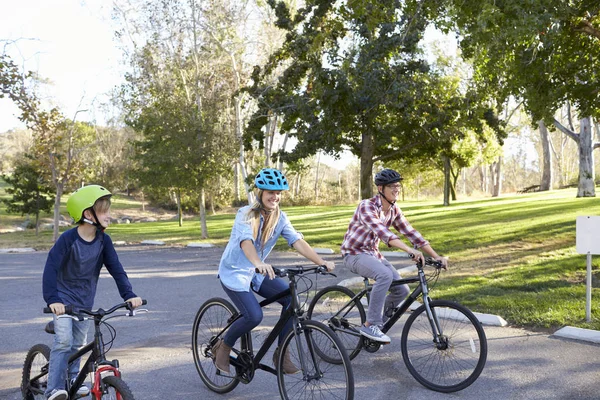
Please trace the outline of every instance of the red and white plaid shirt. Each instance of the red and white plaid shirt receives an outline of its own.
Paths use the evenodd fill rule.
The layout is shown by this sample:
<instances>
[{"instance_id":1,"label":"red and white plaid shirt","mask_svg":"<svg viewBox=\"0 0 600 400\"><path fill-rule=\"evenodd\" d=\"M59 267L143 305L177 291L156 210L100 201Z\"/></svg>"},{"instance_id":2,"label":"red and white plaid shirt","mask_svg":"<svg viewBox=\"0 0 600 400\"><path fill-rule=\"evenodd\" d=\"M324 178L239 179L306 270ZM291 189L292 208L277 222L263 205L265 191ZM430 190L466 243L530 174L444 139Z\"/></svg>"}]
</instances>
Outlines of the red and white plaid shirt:
<instances>
[{"instance_id":1,"label":"red and white plaid shirt","mask_svg":"<svg viewBox=\"0 0 600 400\"><path fill-rule=\"evenodd\" d=\"M379 244L380 240L389 245L389 240L399 239L399 237L390 230L390 226L393 226L398 232L402 234L412 243L415 248L420 248L430 243L417 231L413 228L404 216L399 207L395 203L387 214L383 215L382 210L381 197L378 195L375 197L361 201L358 206L354 214L344 238L341 248L341 253L343 256L348 255L369 254L380 259L384 259L383 255L379 252Z\"/></svg>"}]
</instances>

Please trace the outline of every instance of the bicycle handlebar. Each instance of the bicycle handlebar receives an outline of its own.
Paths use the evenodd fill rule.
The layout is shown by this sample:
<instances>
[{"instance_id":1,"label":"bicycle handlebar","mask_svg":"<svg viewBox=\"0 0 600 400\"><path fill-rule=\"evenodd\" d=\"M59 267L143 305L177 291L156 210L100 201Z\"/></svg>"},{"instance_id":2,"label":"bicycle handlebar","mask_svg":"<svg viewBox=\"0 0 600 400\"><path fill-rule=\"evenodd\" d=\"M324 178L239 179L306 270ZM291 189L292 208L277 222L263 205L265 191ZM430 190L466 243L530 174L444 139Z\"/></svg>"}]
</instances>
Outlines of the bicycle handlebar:
<instances>
[{"instance_id":1,"label":"bicycle handlebar","mask_svg":"<svg viewBox=\"0 0 600 400\"><path fill-rule=\"evenodd\" d=\"M304 266L284 267L279 268L277 267L273 267L273 272L274 270L276 276L281 277L300 275L305 273L310 272L318 273L322 275L330 275L336 277L336 275L328 271L327 267L324 265L319 265L317 266L312 266L302 267ZM258 268L255 268L255 272L259 273Z\"/></svg>"},{"instance_id":2,"label":"bicycle handlebar","mask_svg":"<svg viewBox=\"0 0 600 400\"><path fill-rule=\"evenodd\" d=\"M123 302L107 310L100 308L96 311L88 310L79 310L80 313L95 317L99 317L101 318L105 316L113 313L117 310L123 308L127 308L130 312L134 310L131 306L131 302ZM65 314L76 317L78 316L75 312L74 314L72 305L65 305ZM52 314L53 312L50 307L44 307L43 312L48 314ZM142 305L146 305L148 300L144 299L142 301Z\"/></svg>"}]
</instances>

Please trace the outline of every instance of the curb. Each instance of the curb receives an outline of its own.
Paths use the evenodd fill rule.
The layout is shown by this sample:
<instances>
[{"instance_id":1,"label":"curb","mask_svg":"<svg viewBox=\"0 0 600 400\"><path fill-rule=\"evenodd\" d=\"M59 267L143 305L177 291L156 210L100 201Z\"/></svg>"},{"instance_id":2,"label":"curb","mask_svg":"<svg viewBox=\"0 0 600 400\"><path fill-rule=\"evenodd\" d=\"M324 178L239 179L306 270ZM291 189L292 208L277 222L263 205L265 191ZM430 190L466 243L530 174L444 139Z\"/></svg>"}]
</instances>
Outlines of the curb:
<instances>
[{"instance_id":1,"label":"curb","mask_svg":"<svg viewBox=\"0 0 600 400\"><path fill-rule=\"evenodd\" d=\"M3 248L5 249L0 249L0 253L22 253L33 252L37 251L36 249L32 248Z\"/></svg>"},{"instance_id":2,"label":"curb","mask_svg":"<svg viewBox=\"0 0 600 400\"><path fill-rule=\"evenodd\" d=\"M580 340L600 344L600 331L593 330L567 326L560 329L553 334L553 336L563 337L564 338Z\"/></svg>"}]
</instances>

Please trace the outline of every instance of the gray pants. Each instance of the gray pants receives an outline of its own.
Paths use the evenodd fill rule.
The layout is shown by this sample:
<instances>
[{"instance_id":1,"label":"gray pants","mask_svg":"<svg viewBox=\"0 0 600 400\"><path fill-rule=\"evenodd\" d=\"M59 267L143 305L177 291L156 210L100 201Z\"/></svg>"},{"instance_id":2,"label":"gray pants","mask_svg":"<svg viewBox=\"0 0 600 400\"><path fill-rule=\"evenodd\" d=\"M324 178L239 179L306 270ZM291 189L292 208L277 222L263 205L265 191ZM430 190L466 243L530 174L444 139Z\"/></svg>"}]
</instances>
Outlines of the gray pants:
<instances>
[{"instance_id":1,"label":"gray pants","mask_svg":"<svg viewBox=\"0 0 600 400\"><path fill-rule=\"evenodd\" d=\"M397 306L410 292L408 285L398 285L390 288L390 284L394 280L402 279L400 275L392 265L385 259L381 260L368 254L360 254L358 255L346 255L344 258L344 265L352 272L375 281L370 297L367 315L367 322L372 325L383 325L382 315L384 308L384 303L386 310ZM386 296L389 289L391 293Z\"/></svg>"}]
</instances>

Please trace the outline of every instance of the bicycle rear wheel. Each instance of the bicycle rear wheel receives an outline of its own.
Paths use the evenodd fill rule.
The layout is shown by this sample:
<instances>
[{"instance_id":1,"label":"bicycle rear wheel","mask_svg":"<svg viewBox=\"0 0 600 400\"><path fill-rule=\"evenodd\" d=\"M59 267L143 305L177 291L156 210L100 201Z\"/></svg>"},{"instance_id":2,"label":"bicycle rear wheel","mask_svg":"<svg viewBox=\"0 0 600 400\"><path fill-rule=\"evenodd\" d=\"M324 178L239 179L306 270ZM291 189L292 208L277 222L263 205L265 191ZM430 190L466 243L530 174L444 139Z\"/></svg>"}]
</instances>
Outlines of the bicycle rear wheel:
<instances>
[{"instance_id":1,"label":"bicycle rear wheel","mask_svg":"<svg viewBox=\"0 0 600 400\"><path fill-rule=\"evenodd\" d=\"M45 400L44 393L47 387L48 369L48 362L50 355L50 348L44 344L35 344L28 352L26 356L22 372L21 392L24 400Z\"/></svg>"},{"instance_id":2,"label":"bicycle rear wheel","mask_svg":"<svg viewBox=\"0 0 600 400\"><path fill-rule=\"evenodd\" d=\"M120 378L115 376L107 376L102 379L101 390L102 388L102 393L101 397L97 397L92 391L92 396L93 400L134 400L134 397L130 389L126 383Z\"/></svg>"},{"instance_id":3,"label":"bicycle rear wheel","mask_svg":"<svg viewBox=\"0 0 600 400\"><path fill-rule=\"evenodd\" d=\"M307 312L307 317L312 320L320 322L332 329L339 339L346 350L350 359L354 359L358 355L362 348L362 337L359 332L360 329L366 320L366 316L364 308L359 299L352 301L352 299L356 294L349 289L341 286L330 286L323 289L316 294L311 303ZM330 360L330 362L336 362L336 360Z\"/></svg>"},{"instance_id":4,"label":"bicycle rear wheel","mask_svg":"<svg viewBox=\"0 0 600 400\"><path fill-rule=\"evenodd\" d=\"M308 320L302 321L298 329L298 335L292 330L283 341L279 358L276 365L279 390L282 399L287 400L312 398L334 400L352 400L354 396L354 381L352 368L350 360L339 339L327 326L315 321ZM285 353L289 352L291 361L300 369L299 373L289 375L283 374L283 361ZM340 360L340 364L332 364L320 355L327 352L327 357Z\"/></svg>"},{"instance_id":5,"label":"bicycle rear wheel","mask_svg":"<svg viewBox=\"0 0 600 400\"><path fill-rule=\"evenodd\" d=\"M211 390L218 393L226 393L231 391L239 384L239 380L232 376L221 375L218 371L212 359L212 346L215 342L214 338L227 326L228 320L237 312L232 304L226 300L221 298L213 298L206 301L200 308L195 318L192 335L192 347L195 365L200 376L205 385Z\"/></svg>"},{"instance_id":6,"label":"bicycle rear wheel","mask_svg":"<svg viewBox=\"0 0 600 400\"><path fill-rule=\"evenodd\" d=\"M432 390L445 393L459 391L471 385L480 375L484 367L487 357L487 340L483 327L472 312L462 305L449 301L437 300L430 302L431 312L436 316L443 334L440 338L442 344L436 344L433 340L432 328L424 305L415 310L406 321L401 338L401 350L404 361L409 371L417 381Z\"/></svg>"}]
</instances>

